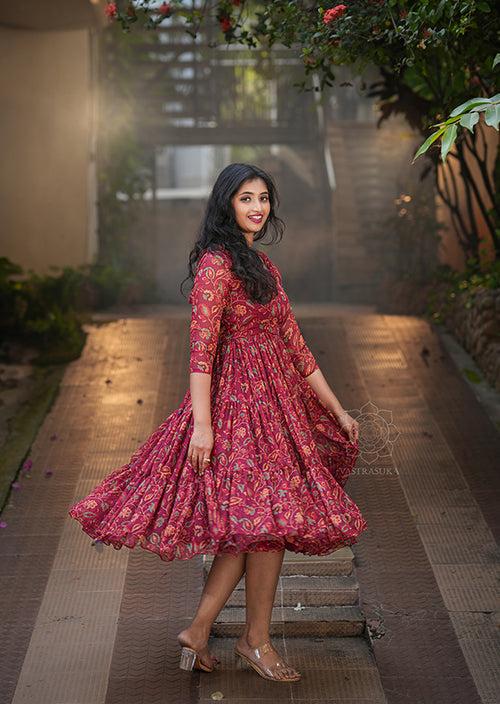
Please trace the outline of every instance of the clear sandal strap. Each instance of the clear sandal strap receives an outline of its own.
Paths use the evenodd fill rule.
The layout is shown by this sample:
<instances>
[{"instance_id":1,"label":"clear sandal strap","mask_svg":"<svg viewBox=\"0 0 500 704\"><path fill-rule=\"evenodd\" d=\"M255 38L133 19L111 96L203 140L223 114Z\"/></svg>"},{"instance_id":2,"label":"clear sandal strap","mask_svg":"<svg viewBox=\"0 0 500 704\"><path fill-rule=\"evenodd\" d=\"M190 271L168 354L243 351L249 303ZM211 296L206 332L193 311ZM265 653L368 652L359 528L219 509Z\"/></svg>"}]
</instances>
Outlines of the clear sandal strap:
<instances>
[{"instance_id":1,"label":"clear sandal strap","mask_svg":"<svg viewBox=\"0 0 500 704\"><path fill-rule=\"evenodd\" d=\"M252 649L257 660L261 660L263 654L274 650L272 644L268 641L267 641L256 648ZM275 664L264 667L264 668L268 674L272 675L279 670L290 669L295 669L284 663L278 660Z\"/></svg>"}]
</instances>

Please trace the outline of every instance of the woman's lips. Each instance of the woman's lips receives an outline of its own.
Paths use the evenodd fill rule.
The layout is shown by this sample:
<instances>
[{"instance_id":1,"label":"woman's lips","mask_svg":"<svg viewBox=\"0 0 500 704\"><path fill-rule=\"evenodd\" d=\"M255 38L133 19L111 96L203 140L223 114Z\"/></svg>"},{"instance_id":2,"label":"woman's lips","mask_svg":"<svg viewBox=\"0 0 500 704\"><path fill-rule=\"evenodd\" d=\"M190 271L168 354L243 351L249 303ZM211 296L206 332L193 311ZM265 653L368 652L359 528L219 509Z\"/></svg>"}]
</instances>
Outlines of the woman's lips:
<instances>
[{"instance_id":1,"label":"woman's lips","mask_svg":"<svg viewBox=\"0 0 500 704\"><path fill-rule=\"evenodd\" d=\"M257 223L257 224L261 222L263 218L263 216L248 216L248 217L252 222Z\"/></svg>"}]
</instances>

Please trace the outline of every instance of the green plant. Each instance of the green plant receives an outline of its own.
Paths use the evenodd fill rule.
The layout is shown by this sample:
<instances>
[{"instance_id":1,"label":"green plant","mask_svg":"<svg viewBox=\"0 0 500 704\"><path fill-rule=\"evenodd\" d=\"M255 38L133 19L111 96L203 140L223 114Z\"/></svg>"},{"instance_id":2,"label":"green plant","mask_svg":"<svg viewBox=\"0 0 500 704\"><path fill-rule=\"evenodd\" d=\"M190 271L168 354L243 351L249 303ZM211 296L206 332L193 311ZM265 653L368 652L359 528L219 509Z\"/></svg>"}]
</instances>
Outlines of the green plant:
<instances>
[{"instance_id":1,"label":"green plant","mask_svg":"<svg viewBox=\"0 0 500 704\"><path fill-rule=\"evenodd\" d=\"M305 79L295 85L304 90L321 90L334 84L336 66L348 65L363 78L366 67L377 66L382 78L371 85L361 84L368 97L377 97L381 121L402 113L411 126L427 137L430 126L442 124L453 109L471 98L488 99L492 108L497 99L494 55L498 49L500 5L484 0L354 0L342 4L329 0L318 3L311 0L274 0L270 2L243 0L220 0L194 8L192 3L180 0L159 4L150 0L138 0L134 4L127 2L107 3L108 17L128 35L132 29L161 30L162 23L174 21L198 42L203 42L203 25L218 23L220 33L213 43L238 44L266 49L278 44L295 49L303 62ZM425 149L437 191L450 212L465 257L478 256L481 242L480 227L474 214L474 200L478 205L498 258L500 251L500 203L498 194L500 177L497 154L494 175L490 174L487 148L481 149L480 130L471 130L474 117L465 117L462 125L470 127L457 143L457 151L452 158L458 160L467 216L460 212L461 205L456 196L460 186L454 173L448 175L445 187L441 186L438 175L438 160L434 149ZM448 153L455 136L456 121L445 126L442 154ZM476 174L470 167L466 156L468 152L475 162ZM494 121L492 109L488 114L488 121Z\"/></svg>"},{"instance_id":2,"label":"green plant","mask_svg":"<svg viewBox=\"0 0 500 704\"><path fill-rule=\"evenodd\" d=\"M93 264L76 268L68 267L60 268L57 275L41 275L30 271L26 272L19 266L3 256L0 260L0 335L4 341L16 341L35 347L39 353L37 360L39 364L67 361L78 357L85 341L83 325L89 318L89 312L94 309L106 308L116 303L132 303L157 300L155 285L138 275L111 265Z\"/></svg>"},{"instance_id":3,"label":"green plant","mask_svg":"<svg viewBox=\"0 0 500 704\"><path fill-rule=\"evenodd\" d=\"M464 271L459 272L447 265L441 265L436 268L433 278L433 286L428 298L427 314L435 323L443 323L448 313L453 307L460 295L460 304L467 308L472 308L474 297L478 291L486 289L494 290L500 288L500 261L495 261L482 268L478 259L473 257L467 260Z\"/></svg>"},{"instance_id":4,"label":"green plant","mask_svg":"<svg viewBox=\"0 0 500 704\"><path fill-rule=\"evenodd\" d=\"M141 255L131 245L131 230L138 217L144 194L152 184L150 153L141 146L135 127L137 120L136 110L140 99L137 95L137 82L133 71L135 56L133 44L148 41L153 46L159 38L150 35L147 40L139 35L125 38L117 26L111 26L100 34L99 69L100 92L101 96L98 129L98 227L99 242L98 263L110 267L104 277L113 276L115 271L136 270L142 266Z\"/></svg>"},{"instance_id":5,"label":"green plant","mask_svg":"<svg viewBox=\"0 0 500 704\"><path fill-rule=\"evenodd\" d=\"M472 133L480 118L480 113L484 111L485 124L497 130L500 120L500 94L496 94L491 98L482 97L474 98L468 100L454 109L447 120L434 125L439 128L429 136L416 152L413 161L426 152L435 141L441 139L441 160L445 161L450 150L456 142L459 127L466 128ZM492 70L500 63L500 52L493 59Z\"/></svg>"},{"instance_id":6,"label":"green plant","mask_svg":"<svg viewBox=\"0 0 500 704\"><path fill-rule=\"evenodd\" d=\"M71 360L79 355L85 340L85 334L82 328L83 316L74 306L76 294L82 280L80 272L67 268L58 276L43 276L30 271L27 275L20 266L3 257L0 260L0 333L4 342L15 340L35 347L39 352L37 362L41 364Z\"/></svg>"}]
</instances>

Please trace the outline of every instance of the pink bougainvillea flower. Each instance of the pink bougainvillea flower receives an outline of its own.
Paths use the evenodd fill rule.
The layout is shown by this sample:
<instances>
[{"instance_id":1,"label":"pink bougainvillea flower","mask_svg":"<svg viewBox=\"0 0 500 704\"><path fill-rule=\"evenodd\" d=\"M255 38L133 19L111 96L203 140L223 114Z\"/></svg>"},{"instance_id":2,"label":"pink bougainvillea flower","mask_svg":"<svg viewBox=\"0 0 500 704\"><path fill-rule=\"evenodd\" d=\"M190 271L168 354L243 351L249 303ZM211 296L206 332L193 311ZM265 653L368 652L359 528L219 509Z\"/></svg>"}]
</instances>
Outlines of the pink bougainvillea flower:
<instances>
[{"instance_id":1,"label":"pink bougainvillea flower","mask_svg":"<svg viewBox=\"0 0 500 704\"><path fill-rule=\"evenodd\" d=\"M108 2L106 6L104 11L106 16L110 19L114 19L117 15L117 4L114 2Z\"/></svg>"},{"instance_id":2,"label":"pink bougainvillea flower","mask_svg":"<svg viewBox=\"0 0 500 704\"><path fill-rule=\"evenodd\" d=\"M27 459L23 464L23 470L25 471L29 471L31 468L33 463L31 459Z\"/></svg>"},{"instance_id":3,"label":"pink bougainvillea flower","mask_svg":"<svg viewBox=\"0 0 500 704\"><path fill-rule=\"evenodd\" d=\"M48 477L52 476L53 475L53 471L51 469L47 469L45 472L45 476Z\"/></svg>"},{"instance_id":4,"label":"pink bougainvillea flower","mask_svg":"<svg viewBox=\"0 0 500 704\"><path fill-rule=\"evenodd\" d=\"M328 24L339 17L343 15L348 8L345 4L340 4L326 11L323 16L323 20L324 24Z\"/></svg>"},{"instance_id":5,"label":"pink bougainvillea flower","mask_svg":"<svg viewBox=\"0 0 500 704\"><path fill-rule=\"evenodd\" d=\"M171 4L167 2L163 2L158 9L159 13L166 17L170 16L172 10L171 5Z\"/></svg>"},{"instance_id":6,"label":"pink bougainvillea flower","mask_svg":"<svg viewBox=\"0 0 500 704\"><path fill-rule=\"evenodd\" d=\"M7 523L7 522L2 520L1 522L0 520L0 528L6 528L8 524Z\"/></svg>"},{"instance_id":7,"label":"pink bougainvillea flower","mask_svg":"<svg viewBox=\"0 0 500 704\"><path fill-rule=\"evenodd\" d=\"M11 488L16 490L21 488L21 483L17 481L13 482L12 481Z\"/></svg>"},{"instance_id":8,"label":"pink bougainvillea flower","mask_svg":"<svg viewBox=\"0 0 500 704\"><path fill-rule=\"evenodd\" d=\"M220 21L220 26L222 31L225 32L229 31L232 27L232 25L231 20L227 17L222 17Z\"/></svg>"}]
</instances>

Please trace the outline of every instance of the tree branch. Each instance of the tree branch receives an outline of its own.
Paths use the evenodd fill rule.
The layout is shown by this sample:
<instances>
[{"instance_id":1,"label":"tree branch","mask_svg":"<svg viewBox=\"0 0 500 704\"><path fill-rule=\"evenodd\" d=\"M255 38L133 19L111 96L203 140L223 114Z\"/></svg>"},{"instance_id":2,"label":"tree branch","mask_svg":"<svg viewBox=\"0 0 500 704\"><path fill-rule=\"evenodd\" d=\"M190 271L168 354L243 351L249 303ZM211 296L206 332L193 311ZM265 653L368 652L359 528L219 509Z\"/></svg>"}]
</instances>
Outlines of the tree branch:
<instances>
[{"instance_id":1,"label":"tree branch","mask_svg":"<svg viewBox=\"0 0 500 704\"><path fill-rule=\"evenodd\" d=\"M463 152L463 143L457 140L456 144L458 153L464 156L461 159L461 164L463 167L463 172L462 177L470 183L480 209L493 241L497 240L496 239L495 226L482 198L477 184L469 168Z\"/></svg>"},{"instance_id":2,"label":"tree branch","mask_svg":"<svg viewBox=\"0 0 500 704\"><path fill-rule=\"evenodd\" d=\"M500 215L500 211L496 202L495 204L495 195L492 182L491 181L487 166L487 145L484 133L482 136L484 147L484 158L481 158L477 149L477 142L472 135L466 134L464 136L464 142L470 153L476 161L480 170L487 192L492 204ZM471 147L470 140L474 140ZM479 130L482 134L483 131L480 127Z\"/></svg>"},{"instance_id":3,"label":"tree branch","mask_svg":"<svg viewBox=\"0 0 500 704\"><path fill-rule=\"evenodd\" d=\"M436 171L436 177L435 181L438 194L450 211L458 240L461 247L465 255L469 257L469 249L470 245L467 230L458 207L452 200L446 174L446 164L442 166L443 170L444 191L439 184L439 165Z\"/></svg>"}]
</instances>

